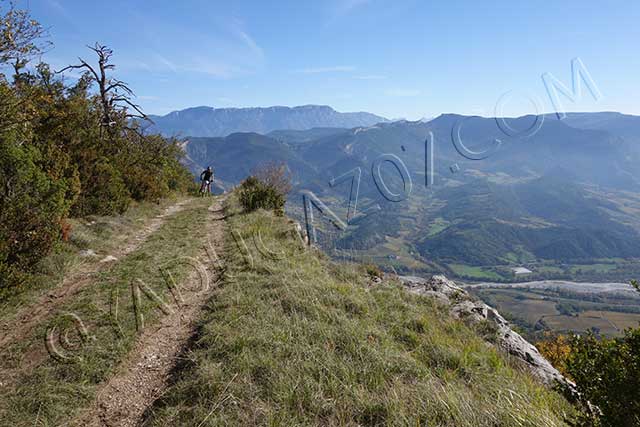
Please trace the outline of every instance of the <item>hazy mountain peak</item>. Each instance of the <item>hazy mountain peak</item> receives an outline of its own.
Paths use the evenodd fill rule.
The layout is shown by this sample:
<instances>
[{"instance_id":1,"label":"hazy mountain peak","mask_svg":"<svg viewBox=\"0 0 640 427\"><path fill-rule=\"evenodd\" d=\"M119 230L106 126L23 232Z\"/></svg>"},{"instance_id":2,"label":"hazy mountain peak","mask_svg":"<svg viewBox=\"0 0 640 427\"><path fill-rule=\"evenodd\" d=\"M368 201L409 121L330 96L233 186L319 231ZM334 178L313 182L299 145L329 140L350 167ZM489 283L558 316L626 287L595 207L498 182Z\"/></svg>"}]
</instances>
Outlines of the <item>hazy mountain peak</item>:
<instances>
[{"instance_id":1,"label":"hazy mountain peak","mask_svg":"<svg viewBox=\"0 0 640 427\"><path fill-rule=\"evenodd\" d=\"M343 128L366 127L382 122L388 122L386 118L365 112L339 112L326 105L303 105L294 107L278 106L242 108L216 108L208 106L199 106L172 112L163 116L150 116L154 123L148 130L171 136L200 136L204 137L223 136L238 132L255 132L264 134L277 130L305 130L315 128Z\"/></svg>"}]
</instances>

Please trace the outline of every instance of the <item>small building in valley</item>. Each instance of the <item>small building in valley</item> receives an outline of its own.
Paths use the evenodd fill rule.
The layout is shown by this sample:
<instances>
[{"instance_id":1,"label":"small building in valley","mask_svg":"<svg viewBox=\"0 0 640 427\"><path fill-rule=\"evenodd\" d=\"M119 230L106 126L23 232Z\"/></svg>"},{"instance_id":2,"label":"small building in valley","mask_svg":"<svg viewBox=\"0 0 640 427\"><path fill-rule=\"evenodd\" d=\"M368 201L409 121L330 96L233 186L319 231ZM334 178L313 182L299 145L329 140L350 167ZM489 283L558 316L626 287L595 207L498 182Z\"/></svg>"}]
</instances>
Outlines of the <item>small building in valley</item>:
<instances>
[{"instance_id":1,"label":"small building in valley","mask_svg":"<svg viewBox=\"0 0 640 427\"><path fill-rule=\"evenodd\" d=\"M512 270L515 276L519 276L529 274L533 273L532 272L532 271L524 267L513 267Z\"/></svg>"}]
</instances>

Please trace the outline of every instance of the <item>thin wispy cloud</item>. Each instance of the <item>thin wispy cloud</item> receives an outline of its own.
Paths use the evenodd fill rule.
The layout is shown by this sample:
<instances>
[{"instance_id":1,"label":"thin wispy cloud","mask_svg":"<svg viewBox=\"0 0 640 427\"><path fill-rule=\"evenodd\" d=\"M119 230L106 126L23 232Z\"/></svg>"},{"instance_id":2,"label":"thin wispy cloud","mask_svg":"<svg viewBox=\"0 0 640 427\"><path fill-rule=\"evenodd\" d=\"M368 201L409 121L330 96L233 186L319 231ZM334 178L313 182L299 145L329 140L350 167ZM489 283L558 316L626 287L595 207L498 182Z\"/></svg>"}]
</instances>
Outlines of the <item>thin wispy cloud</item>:
<instances>
[{"instance_id":1,"label":"thin wispy cloud","mask_svg":"<svg viewBox=\"0 0 640 427\"><path fill-rule=\"evenodd\" d=\"M248 69L222 62L217 62L213 61L208 57L200 55L190 55L187 63L180 59L169 58L157 52L153 55L154 63L154 67L149 67L159 72L179 73L183 72L198 73L218 78L230 78L238 74L249 73Z\"/></svg>"},{"instance_id":2,"label":"thin wispy cloud","mask_svg":"<svg viewBox=\"0 0 640 427\"><path fill-rule=\"evenodd\" d=\"M140 60L136 58L119 58L116 67L117 70L142 70L150 72L153 71L153 67L147 62Z\"/></svg>"},{"instance_id":3,"label":"thin wispy cloud","mask_svg":"<svg viewBox=\"0 0 640 427\"><path fill-rule=\"evenodd\" d=\"M376 75L373 74L369 75L364 75L354 76L355 79L362 80L382 80L387 78L386 76L382 75Z\"/></svg>"},{"instance_id":4,"label":"thin wispy cloud","mask_svg":"<svg viewBox=\"0 0 640 427\"><path fill-rule=\"evenodd\" d=\"M218 78L230 78L240 74L244 74L250 71L246 69L229 63L213 61L208 57L195 57L192 62L182 67L183 70L188 72L199 73Z\"/></svg>"},{"instance_id":5,"label":"thin wispy cloud","mask_svg":"<svg viewBox=\"0 0 640 427\"><path fill-rule=\"evenodd\" d=\"M47 0L43 3L47 6L47 14L54 16L61 17L65 22L65 27L70 30L77 34L82 32L81 25L79 25L78 20L73 17L74 8L68 8L62 5L59 1L55 0ZM28 9L29 2L27 0L26 4ZM45 23L45 27L47 27L46 22Z\"/></svg>"},{"instance_id":6,"label":"thin wispy cloud","mask_svg":"<svg viewBox=\"0 0 640 427\"><path fill-rule=\"evenodd\" d=\"M237 34L244 43L255 53L262 57L264 57L264 52L262 49L249 34L244 31L240 30L238 30Z\"/></svg>"},{"instance_id":7,"label":"thin wispy cloud","mask_svg":"<svg viewBox=\"0 0 640 427\"><path fill-rule=\"evenodd\" d=\"M315 67L300 69L294 71L298 73L311 74L327 73L344 72L350 72L355 71L356 68L353 66L348 66L341 65L337 66Z\"/></svg>"},{"instance_id":8,"label":"thin wispy cloud","mask_svg":"<svg viewBox=\"0 0 640 427\"><path fill-rule=\"evenodd\" d=\"M216 78L227 79L255 73L262 68L266 60L266 55L264 50L253 36L242 20L234 18L213 18L207 26L186 26L181 22L170 22L150 19L138 9L132 15L140 25L147 49L152 49L152 54L140 53L151 56L149 64L154 73L181 73L200 74ZM196 44L176 45L174 38L167 38L171 34L180 34L184 40L197 40ZM161 34L156 31L158 27L166 28Z\"/></svg>"},{"instance_id":9,"label":"thin wispy cloud","mask_svg":"<svg viewBox=\"0 0 640 427\"><path fill-rule=\"evenodd\" d=\"M170 57L157 51L153 56L158 70L173 73L186 72L203 74L213 77L225 79L251 73L264 62L264 51L250 35L238 25L232 25L231 30L231 39L225 40L214 40L209 43L213 46L209 49L203 49L194 54L188 54L184 52L176 53ZM214 59L210 56L205 55L201 53L208 50L217 51L227 51L229 55L218 55L226 58L222 60Z\"/></svg>"},{"instance_id":10,"label":"thin wispy cloud","mask_svg":"<svg viewBox=\"0 0 640 427\"><path fill-rule=\"evenodd\" d=\"M386 90L385 93L387 96L402 97L413 97L417 96L421 94L421 90L409 89L389 89L391 90Z\"/></svg>"},{"instance_id":11,"label":"thin wispy cloud","mask_svg":"<svg viewBox=\"0 0 640 427\"><path fill-rule=\"evenodd\" d=\"M57 13L63 16L68 19L70 18L70 14L67 10L62 4L55 0L47 0L46 4L47 3L51 9L55 10Z\"/></svg>"},{"instance_id":12,"label":"thin wispy cloud","mask_svg":"<svg viewBox=\"0 0 640 427\"><path fill-rule=\"evenodd\" d=\"M233 20L233 23L231 27L231 31L240 41L243 44L253 53L261 58L265 57L264 51L252 37L244 27L244 24L239 20Z\"/></svg>"},{"instance_id":13,"label":"thin wispy cloud","mask_svg":"<svg viewBox=\"0 0 640 427\"><path fill-rule=\"evenodd\" d=\"M161 54L157 52L153 55L155 59L161 66L162 66L169 70L169 71L174 72L178 71L178 66L172 61L167 58Z\"/></svg>"}]
</instances>

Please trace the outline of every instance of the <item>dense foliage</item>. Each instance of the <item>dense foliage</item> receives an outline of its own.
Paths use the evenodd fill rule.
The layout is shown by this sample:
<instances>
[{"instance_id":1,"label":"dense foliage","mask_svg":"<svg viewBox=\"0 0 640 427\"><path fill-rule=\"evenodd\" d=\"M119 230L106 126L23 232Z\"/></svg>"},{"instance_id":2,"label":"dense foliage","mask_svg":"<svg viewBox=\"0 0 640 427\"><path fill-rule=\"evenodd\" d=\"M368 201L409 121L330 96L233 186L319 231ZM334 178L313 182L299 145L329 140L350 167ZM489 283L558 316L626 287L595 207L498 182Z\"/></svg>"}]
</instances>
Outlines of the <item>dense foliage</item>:
<instances>
[{"instance_id":1,"label":"dense foliage","mask_svg":"<svg viewBox=\"0 0 640 427\"><path fill-rule=\"evenodd\" d=\"M39 260L50 251L60 237L66 215L114 214L125 211L132 200L156 200L172 192L185 189L192 182L189 173L178 163L183 153L177 141L164 139L157 135L145 135L135 118L145 117L136 105L131 102L133 92L122 82L109 76L114 68L110 62L111 50L98 44L90 49L98 55L97 67L85 61L72 67L83 71L82 77L70 85L44 63L30 64L31 59L39 56L47 44L42 41L45 32L40 24L10 5L0 18L0 69L13 75L0 74L0 295L20 285Z\"/></svg>"},{"instance_id":2,"label":"dense foliage","mask_svg":"<svg viewBox=\"0 0 640 427\"><path fill-rule=\"evenodd\" d=\"M569 375L574 379L585 399L598 406L602 413L601 420L603 426L640 426L640 328L626 330L623 337L608 339L598 339L592 334L573 339L571 352L566 362L566 368Z\"/></svg>"},{"instance_id":3,"label":"dense foliage","mask_svg":"<svg viewBox=\"0 0 640 427\"><path fill-rule=\"evenodd\" d=\"M549 336L547 333L546 339L536 343L536 346L544 357L565 376L570 376L567 370L567 361L571 353L571 341L564 335Z\"/></svg>"},{"instance_id":4,"label":"dense foliage","mask_svg":"<svg viewBox=\"0 0 640 427\"><path fill-rule=\"evenodd\" d=\"M594 404L597 408L581 421L583 425L612 426L640 426L640 328L633 328L625 331L622 337L602 338L591 332L585 335L575 335L569 338L562 335L556 335L536 344L541 353L558 369L577 384L585 409ZM637 281L632 281L631 285L640 291Z\"/></svg>"},{"instance_id":5,"label":"dense foliage","mask_svg":"<svg viewBox=\"0 0 640 427\"><path fill-rule=\"evenodd\" d=\"M627 329L622 337L598 339L593 333L585 336L574 336L571 342L571 349L563 362L567 373L576 383L585 400L590 402L598 407L600 412L599 423L604 426L640 426L640 328ZM632 281L630 285L639 290L637 281Z\"/></svg>"},{"instance_id":6,"label":"dense foliage","mask_svg":"<svg viewBox=\"0 0 640 427\"><path fill-rule=\"evenodd\" d=\"M24 278L24 272L50 250L60 233L62 219L69 207L69 201L65 199L65 186L63 181L54 181L37 166L39 152L32 147L21 147L3 142L0 146L0 181L4 184L0 194L0 268L0 287L19 282Z\"/></svg>"},{"instance_id":7,"label":"dense foliage","mask_svg":"<svg viewBox=\"0 0 640 427\"><path fill-rule=\"evenodd\" d=\"M239 193L239 200L245 211L250 212L254 211L258 209L273 210L281 216L284 212L285 197L276 188L261 181L254 176L250 176L241 183Z\"/></svg>"},{"instance_id":8,"label":"dense foliage","mask_svg":"<svg viewBox=\"0 0 640 427\"><path fill-rule=\"evenodd\" d=\"M291 189L291 177L284 164L274 163L267 163L254 170L252 175L243 181L240 186L239 197L240 202L247 213L261 208L267 210L273 210L278 216L284 216L284 208L286 201L286 195Z\"/></svg>"}]
</instances>

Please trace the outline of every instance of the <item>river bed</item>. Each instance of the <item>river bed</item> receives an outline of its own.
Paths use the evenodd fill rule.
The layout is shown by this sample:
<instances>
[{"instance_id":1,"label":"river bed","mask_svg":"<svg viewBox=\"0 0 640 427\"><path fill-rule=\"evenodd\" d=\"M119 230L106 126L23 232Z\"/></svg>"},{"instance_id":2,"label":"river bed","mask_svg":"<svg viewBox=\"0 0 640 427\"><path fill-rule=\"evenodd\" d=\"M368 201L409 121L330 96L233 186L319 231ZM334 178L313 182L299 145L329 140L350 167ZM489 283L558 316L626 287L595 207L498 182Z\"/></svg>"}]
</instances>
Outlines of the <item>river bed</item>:
<instances>
[{"instance_id":1,"label":"river bed","mask_svg":"<svg viewBox=\"0 0 640 427\"><path fill-rule=\"evenodd\" d=\"M544 289L566 289L574 292L597 293L605 292L626 293L637 293L628 283L614 283L616 282L606 283L576 282L557 280L545 280L543 281L537 281L514 283L500 283L486 282L467 284L460 282L461 286L468 289L481 288L521 288Z\"/></svg>"}]
</instances>

